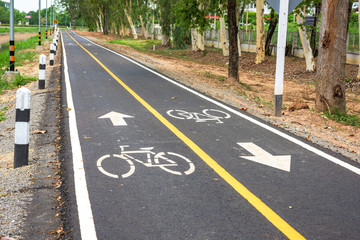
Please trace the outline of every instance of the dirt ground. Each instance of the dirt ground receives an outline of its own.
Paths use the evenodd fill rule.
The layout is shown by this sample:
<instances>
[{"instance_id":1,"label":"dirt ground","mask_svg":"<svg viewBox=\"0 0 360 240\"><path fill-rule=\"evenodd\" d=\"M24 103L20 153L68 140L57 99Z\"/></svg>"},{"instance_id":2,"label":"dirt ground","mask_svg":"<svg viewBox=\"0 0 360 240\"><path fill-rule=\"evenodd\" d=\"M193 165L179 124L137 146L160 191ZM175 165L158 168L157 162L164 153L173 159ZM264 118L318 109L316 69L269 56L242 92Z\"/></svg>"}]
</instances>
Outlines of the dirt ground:
<instances>
[{"instance_id":1,"label":"dirt ground","mask_svg":"<svg viewBox=\"0 0 360 240\"><path fill-rule=\"evenodd\" d=\"M37 33L27 33L15 32L14 35L15 41L19 41L28 39L29 38L37 35ZM9 33L1 33L0 36L0 44L8 43L10 40Z\"/></svg>"},{"instance_id":2,"label":"dirt ground","mask_svg":"<svg viewBox=\"0 0 360 240\"><path fill-rule=\"evenodd\" d=\"M99 44L132 57L137 60L142 62L192 87L239 108L240 110L247 111L275 125L280 126L306 139L324 146L360 162L360 133L359 128L341 124L327 118L314 110L315 90L315 73L305 72L305 60L294 57L286 57L284 87L284 98L283 102L284 108L282 117L273 117L273 105L276 57L272 56L266 58L265 62L258 65L254 64L255 54L243 52L239 60L239 69L240 83L232 83L227 80L227 71L228 58L222 56L221 51L207 47L205 54L200 52L193 52L189 49L176 53L186 56L186 60L170 56L159 55L154 52L140 52L127 46L107 43L106 41L115 39L120 37L113 34L106 36L100 33L81 31L75 31L81 35L86 36ZM346 65L346 71L347 87L346 96L348 113L360 116L360 83L356 79L359 66L351 65ZM156 46L157 50L166 50L160 46Z\"/></svg>"}]
</instances>

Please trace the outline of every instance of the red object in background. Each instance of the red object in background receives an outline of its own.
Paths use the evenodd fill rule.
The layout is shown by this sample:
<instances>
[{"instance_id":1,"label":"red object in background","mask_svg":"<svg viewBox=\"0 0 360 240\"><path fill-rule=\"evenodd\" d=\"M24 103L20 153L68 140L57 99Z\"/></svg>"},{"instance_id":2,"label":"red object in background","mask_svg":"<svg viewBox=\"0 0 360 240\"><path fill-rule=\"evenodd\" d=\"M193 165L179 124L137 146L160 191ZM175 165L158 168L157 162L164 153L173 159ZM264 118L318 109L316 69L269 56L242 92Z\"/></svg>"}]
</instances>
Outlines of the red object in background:
<instances>
[{"instance_id":1,"label":"red object in background","mask_svg":"<svg viewBox=\"0 0 360 240\"><path fill-rule=\"evenodd\" d=\"M31 19L31 15L26 15L25 18L30 19Z\"/></svg>"},{"instance_id":2,"label":"red object in background","mask_svg":"<svg viewBox=\"0 0 360 240\"><path fill-rule=\"evenodd\" d=\"M210 19L214 19L215 17L215 16L211 16L210 15ZM207 18L208 20L209 16L205 16L206 20ZM219 19L219 16L217 16L216 15L216 19Z\"/></svg>"}]
</instances>

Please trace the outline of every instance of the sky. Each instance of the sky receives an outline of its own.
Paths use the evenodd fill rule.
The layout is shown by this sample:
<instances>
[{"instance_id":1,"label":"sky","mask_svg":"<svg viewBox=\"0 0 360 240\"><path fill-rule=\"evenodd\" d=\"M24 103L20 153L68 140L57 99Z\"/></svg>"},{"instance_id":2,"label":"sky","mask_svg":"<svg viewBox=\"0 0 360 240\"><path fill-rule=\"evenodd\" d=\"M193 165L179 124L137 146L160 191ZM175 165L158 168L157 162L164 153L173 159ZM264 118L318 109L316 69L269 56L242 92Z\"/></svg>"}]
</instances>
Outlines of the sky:
<instances>
[{"instance_id":1,"label":"sky","mask_svg":"<svg viewBox=\"0 0 360 240\"><path fill-rule=\"evenodd\" d=\"M39 0L14 0L14 8L20 11L20 12L24 12L28 13L30 11L37 11L39 7ZM41 9L45 9L46 7L46 1L47 1L47 5L49 9L51 2L51 0L45 0L41 0ZM2 0L5 2L10 2L10 0ZM52 2L54 5L55 0L52 0Z\"/></svg>"}]
</instances>

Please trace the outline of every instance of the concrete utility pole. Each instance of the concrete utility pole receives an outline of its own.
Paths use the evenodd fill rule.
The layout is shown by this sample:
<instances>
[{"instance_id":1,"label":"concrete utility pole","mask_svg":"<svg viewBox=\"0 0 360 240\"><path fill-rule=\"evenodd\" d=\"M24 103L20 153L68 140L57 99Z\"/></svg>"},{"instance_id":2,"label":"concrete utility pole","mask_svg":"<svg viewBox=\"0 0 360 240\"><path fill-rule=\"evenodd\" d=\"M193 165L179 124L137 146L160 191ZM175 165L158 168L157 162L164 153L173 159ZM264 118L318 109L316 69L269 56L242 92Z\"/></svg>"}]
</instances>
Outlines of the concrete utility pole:
<instances>
[{"instance_id":1,"label":"concrete utility pole","mask_svg":"<svg viewBox=\"0 0 360 240\"><path fill-rule=\"evenodd\" d=\"M55 19L55 9L53 5L53 22ZM55 26L55 22L54 25L54 32L56 30ZM55 6L55 1L54 4Z\"/></svg>"},{"instance_id":2,"label":"concrete utility pole","mask_svg":"<svg viewBox=\"0 0 360 240\"><path fill-rule=\"evenodd\" d=\"M10 72L14 72L15 70L15 49L14 32L14 0L10 0Z\"/></svg>"},{"instance_id":3,"label":"concrete utility pole","mask_svg":"<svg viewBox=\"0 0 360 240\"><path fill-rule=\"evenodd\" d=\"M48 9L47 4L47 0L46 1L46 39L48 39L48 16L47 11Z\"/></svg>"},{"instance_id":4,"label":"concrete utility pole","mask_svg":"<svg viewBox=\"0 0 360 240\"><path fill-rule=\"evenodd\" d=\"M52 33L52 26L51 28L52 24L52 12L51 14L52 8L52 0L51 0L50 11L50 36Z\"/></svg>"},{"instance_id":5,"label":"concrete utility pole","mask_svg":"<svg viewBox=\"0 0 360 240\"><path fill-rule=\"evenodd\" d=\"M39 28L39 46L41 46L41 0L39 0L39 22L38 20Z\"/></svg>"}]
</instances>

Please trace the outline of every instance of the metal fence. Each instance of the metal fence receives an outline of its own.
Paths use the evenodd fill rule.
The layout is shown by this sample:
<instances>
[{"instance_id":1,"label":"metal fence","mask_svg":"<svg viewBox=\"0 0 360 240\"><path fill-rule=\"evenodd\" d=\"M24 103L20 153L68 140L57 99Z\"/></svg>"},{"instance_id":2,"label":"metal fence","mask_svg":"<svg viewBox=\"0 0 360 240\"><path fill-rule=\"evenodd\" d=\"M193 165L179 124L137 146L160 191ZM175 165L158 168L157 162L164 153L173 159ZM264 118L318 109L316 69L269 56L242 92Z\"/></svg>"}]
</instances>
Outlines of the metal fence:
<instances>
[{"instance_id":1,"label":"metal fence","mask_svg":"<svg viewBox=\"0 0 360 240\"><path fill-rule=\"evenodd\" d=\"M239 35L241 43L243 43L256 44L256 31L252 30L247 31L241 30L239 33ZM357 33L348 33L347 44L347 50L350 51L359 51L359 34ZM300 37L298 32L294 32L288 32L287 35L287 45L293 48L299 47L301 48L302 47ZM205 33L205 40L212 41L218 41L219 39L219 30L215 30L213 29L211 30L207 30ZM275 45L277 44L277 40L278 32L275 32L272 37L271 41L271 45ZM316 37L316 41L318 44L319 38L319 33L317 33ZM267 31L266 30L265 35L266 36L267 35Z\"/></svg>"},{"instance_id":2,"label":"metal fence","mask_svg":"<svg viewBox=\"0 0 360 240\"><path fill-rule=\"evenodd\" d=\"M254 30L245 31L244 29L239 32L240 42L243 43L256 44L256 31ZM348 33L347 44L347 51L359 51L359 33ZM302 47L298 31L294 32L287 32L287 45L292 48ZM219 41L220 39L219 30L210 29L205 31L204 35L205 41ZM277 42L277 34L279 33L275 32L272 37L271 41L271 45L276 46ZM161 39L161 28L155 28L155 34L157 39ZM138 34L141 34L141 28L137 28L136 30ZM319 33L317 33L316 39L317 44L319 40ZM228 33L225 34L228 40ZM265 35L266 37L267 32L266 30ZM148 34L151 35L150 31Z\"/></svg>"}]
</instances>

